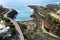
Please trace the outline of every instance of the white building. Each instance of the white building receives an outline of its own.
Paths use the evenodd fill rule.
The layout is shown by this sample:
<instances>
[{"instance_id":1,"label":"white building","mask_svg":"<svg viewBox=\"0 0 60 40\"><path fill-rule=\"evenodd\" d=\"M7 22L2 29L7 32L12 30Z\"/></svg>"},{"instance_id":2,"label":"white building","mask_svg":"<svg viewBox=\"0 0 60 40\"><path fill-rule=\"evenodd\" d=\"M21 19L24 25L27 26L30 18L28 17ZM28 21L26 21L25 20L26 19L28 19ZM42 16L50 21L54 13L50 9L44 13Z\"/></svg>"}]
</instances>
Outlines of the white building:
<instances>
[{"instance_id":1,"label":"white building","mask_svg":"<svg viewBox=\"0 0 60 40\"><path fill-rule=\"evenodd\" d=\"M6 34L9 33L10 27L5 27L5 21L1 20L0 23L0 34L8 35Z\"/></svg>"}]
</instances>

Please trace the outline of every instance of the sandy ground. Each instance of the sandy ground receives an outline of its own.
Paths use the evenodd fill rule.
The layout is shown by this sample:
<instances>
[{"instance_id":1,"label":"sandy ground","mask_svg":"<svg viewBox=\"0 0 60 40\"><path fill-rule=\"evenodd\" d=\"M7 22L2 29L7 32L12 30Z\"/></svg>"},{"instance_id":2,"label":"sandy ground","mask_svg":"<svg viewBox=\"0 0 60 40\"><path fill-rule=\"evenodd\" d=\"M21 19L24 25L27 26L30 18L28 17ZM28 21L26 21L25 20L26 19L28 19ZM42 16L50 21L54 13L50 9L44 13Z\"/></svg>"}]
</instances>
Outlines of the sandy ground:
<instances>
[{"instance_id":1,"label":"sandy ground","mask_svg":"<svg viewBox=\"0 0 60 40\"><path fill-rule=\"evenodd\" d=\"M0 24L0 28L5 28L5 25L4 24Z\"/></svg>"},{"instance_id":2,"label":"sandy ground","mask_svg":"<svg viewBox=\"0 0 60 40\"><path fill-rule=\"evenodd\" d=\"M29 20L27 21L18 21L16 22L23 24L28 25L31 24L29 25L34 24L34 21L33 20Z\"/></svg>"},{"instance_id":3,"label":"sandy ground","mask_svg":"<svg viewBox=\"0 0 60 40\"><path fill-rule=\"evenodd\" d=\"M58 16L58 15L54 13L50 13L51 15L52 16L60 20L60 16Z\"/></svg>"},{"instance_id":4,"label":"sandy ground","mask_svg":"<svg viewBox=\"0 0 60 40\"><path fill-rule=\"evenodd\" d=\"M57 10L56 13L59 14L60 14L60 10Z\"/></svg>"},{"instance_id":5,"label":"sandy ground","mask_svg":"<svg viewBox=\"0 0 60 40\"><path fill-rule=\"evenodd\" d=\"M18 23L22 24L27 25L28 30L33 30L36 26L35 22L33 20L30 20L26 21L18 21Z\"/></svg>"}]
</instances>

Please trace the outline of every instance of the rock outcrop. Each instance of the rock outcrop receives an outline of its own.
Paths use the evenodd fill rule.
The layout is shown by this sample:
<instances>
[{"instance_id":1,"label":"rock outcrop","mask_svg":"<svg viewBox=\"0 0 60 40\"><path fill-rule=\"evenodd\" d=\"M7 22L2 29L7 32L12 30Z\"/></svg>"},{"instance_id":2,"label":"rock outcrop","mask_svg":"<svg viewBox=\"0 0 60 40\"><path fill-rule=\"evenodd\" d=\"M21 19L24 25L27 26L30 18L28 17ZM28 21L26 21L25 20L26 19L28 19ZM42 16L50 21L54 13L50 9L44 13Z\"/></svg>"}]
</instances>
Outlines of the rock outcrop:
<instances>
[{"instance_id":1,"label":"rock outcrop","mask_svg":"<svg viewBox=\"0 0 60 40\"><path fill-rule=\"evenodd\" d=\"M12 11L11 12L7 14L7 16L13 19L15 18L18 13L16 10L12 9Z\"/></svg>"}]
</instances>

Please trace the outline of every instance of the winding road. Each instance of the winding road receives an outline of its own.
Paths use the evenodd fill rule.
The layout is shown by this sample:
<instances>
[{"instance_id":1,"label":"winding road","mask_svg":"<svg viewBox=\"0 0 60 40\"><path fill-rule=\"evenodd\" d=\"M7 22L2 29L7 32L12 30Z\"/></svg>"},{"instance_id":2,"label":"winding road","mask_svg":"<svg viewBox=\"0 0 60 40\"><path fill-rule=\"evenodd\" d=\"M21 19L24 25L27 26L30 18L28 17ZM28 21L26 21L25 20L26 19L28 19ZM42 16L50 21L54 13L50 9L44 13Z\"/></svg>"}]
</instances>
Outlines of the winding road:
<instances>
[{"instance_id":1,"label":"winding road","mask_svg":"<svg viewBox=\"0 0 60 40\"><path fill-rule=\"evenodd\" d=\"M11 21L15 26L17 32L18 32L17 36L18 36L20 40L24 40L24 37L21 30L19 24L18 26L17 22L12 19L8 17L7 16L7 14L11 12L13 10L11 9L10 8L8 12L4 14L4 18L5 17L9 19L11 20Z\"/></svg>"}]
</instances>

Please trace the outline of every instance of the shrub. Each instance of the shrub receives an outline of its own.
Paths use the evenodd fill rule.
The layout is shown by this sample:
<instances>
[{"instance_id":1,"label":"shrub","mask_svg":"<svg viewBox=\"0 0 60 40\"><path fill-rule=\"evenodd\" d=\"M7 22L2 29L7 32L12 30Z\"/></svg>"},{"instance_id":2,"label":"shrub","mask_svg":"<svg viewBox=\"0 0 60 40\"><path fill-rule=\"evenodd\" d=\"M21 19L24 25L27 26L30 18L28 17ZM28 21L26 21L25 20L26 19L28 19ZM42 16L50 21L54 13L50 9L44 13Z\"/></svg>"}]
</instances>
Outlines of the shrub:
<instances>
[{"instance_id":1,"label":"shrub","mask_svg":"<svg viewBox=\"0 0 60 40\"><path fill-rule=\"evenodd\" d=\"M5 22L9 23L11 21L9 19L5 18L5 20L4 18Z\"/></svg>"},{"instance_id":2,"label":"shrub","mask_svg":"<svg viewBox=\"0 0 60 40\"><path fill-rule=\"evenodd\" d=\"M55 28L56 27L60 28L60 24L55 24Z\"/></svg>"},{"instance_id":3,"label":"shrub","mask_svg":"<svg viewBox=\"0 0 60 40\"><path fill-rule=\"evenodd\" d=\"M16 32L15 28L11 28L10 32L12 36L13 35L16 33L15 30Z\"/></svg>"},{"instance_id":4,"label":"shrub","mask_svg":"<svg viewBox=\"0 0 60 40\"><path fill-rule=\"evenodd\" d=\"M48 14L48 15L45 16L46 20L47 19L52 23L53 23L54 26L60 28L60 24L59 19L57 19Z\"/></svg>"},{"instance_id":5,"label":"shrub","mask_svg":"<svg viewBox=\"0 0 60 40\"><path fill-rule=\"evenodd\" d=\"M50 14L47 14L45 17L46 19L51 20L51 18L52 18Z\"/></svg>"},{"instance_id":6,"label":"shrub","mask_svg":"<svg viewBox=\"0 0 60 40\"><path fill-rule=\"evenodd\" d=\"M7 27L8 26L11 28L15 28L15 26L11 23L12 24L8 23L4 25Z\"/></svg>"},{"instance_id":7,"label":"shrub","mask_svg":"<svg viewBox=\"0 0 60 40\"><path fill-rule=\"evenodd\" d=\"M11 22L9 22L9 24L14 24Z\"/></svg>"},{"instance_id":8,"label":"shrub","mask_svg":"<svg viewBox=\"0 0 60 40\"><path fill-rule=\"evenodd\" d=\"M9 23L11 21L9 19L5 18L2 16L1 15L0 19L5 20L5 22Z\"/></svg>"},{"instance_id":9,"label":"shrub","mask_svg":"<svg viewBox=\"0 0 60 40\"><path fill-rule=\"evenodd\" d=\"M28 35L27 32L24 31L23 34L26 39Z\"/></svg>"},{"instance_id":10,"label":"shrub","mask_svg":"<svg viewBox=\"0 0 60 40\"><path fill-rule=\"evenodd\" d=\"M26 29L27 29L27 25L21 24L19 24L21 28Z\"/></svg>"},{"instance_id":11,"label":"shrub","mask_svg":"<svg viewBox=\"0 0 60 40\"><path fill-rule=\"evenodd\" d=\"M3 40L3 34L0 34L0 40Z\"/></svg>"}]
</instances>

